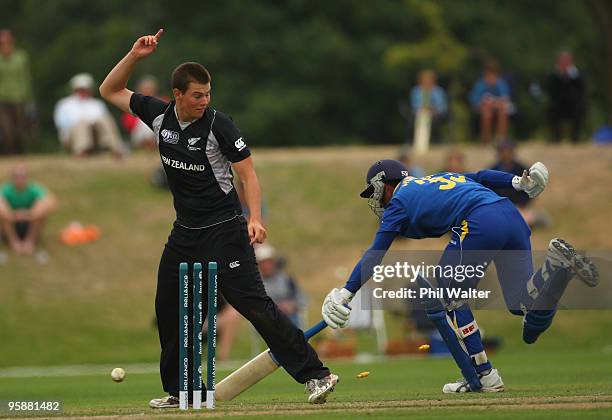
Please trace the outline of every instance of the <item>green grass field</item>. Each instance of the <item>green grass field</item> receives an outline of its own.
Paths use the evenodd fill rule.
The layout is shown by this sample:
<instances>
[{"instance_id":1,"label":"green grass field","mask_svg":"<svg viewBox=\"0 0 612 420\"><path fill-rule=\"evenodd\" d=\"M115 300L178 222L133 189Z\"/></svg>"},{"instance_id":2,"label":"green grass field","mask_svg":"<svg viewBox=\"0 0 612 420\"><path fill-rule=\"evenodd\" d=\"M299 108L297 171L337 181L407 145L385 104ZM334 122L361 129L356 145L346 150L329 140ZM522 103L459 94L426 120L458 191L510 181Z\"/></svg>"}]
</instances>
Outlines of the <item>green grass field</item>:
<instances>
[{"instance_id":1,"label":"green grass field","mask_svg":"<svg viewBox=\"0 0 612 420\"><path fill-rule=\"evenodd\" d=\"M160 158L153 155L137 155L122 163L103 157L80 161L61 156L31 157L27 161L34 178L47 185L59 198L61 206L48 225L43 246L52 257L47 265L39 265L30 258L10 256L0 270L0 400L58 398L64 401L64 416L178 416L178 411L158 413L147 409L148 400L163 395L155 368L159 351L156 331L152 326L157 263L173 219L170 194L151 188L147 179ZM327 405L318 407L306 405L302 387L292 382L284 372L278 372L233 402L220 403L215 415L347 417L363 416L428 418L441 416L517 418L603 418L612 416L612 312L608 310L560 312L551 329L533 347L522 344L520 319L501 311L480 311L476 316L487 335L503 339L502 349L492 357L509 390L499 395L442 396L441 385L460 376L450 359L391 359L364 364L327 362L343 379ZM289 268L309 295L309 323L318 321L321 300L330 288L343 284L346 275L370 241L377 224L364 202L356 196L363 184L363 172L375 158L395 157L395 147L336 147L321 149L255 150L255 160L266 200L269 241L288 257ZM612 249L612 230L609 226L612 191L612 150L590 146L554 146L532 143L522 148L521 157L527 161L543 160L551 170L551 183L537 203L552 215L554 226L533 232L533 249L543 249L550 238L559 235L583 249ZM103 236L98 242L70 249L57 241L59 230L73 220L99 225ZM492 152L478 147L466 148L468 169L478 169L492 162ZM231 359L246 360L250 354L248 329L244 322ZM402 242L395 249L427 250L443 248L444 239ZM436 148L418 163L430 172L438 170L447 149ZM109 374L112 366L126 366L129 376L123 384L112 383ZM404 334L397 319L387 316L390 337L397 338ZM374 352L373 337L363 333L359 338L362 351ZM14 161L0 160L0 174L5 174ZM365 369L372 372L369 378L357 380L354 375ZM65 365L76 365L75 369L61 371ZM143 364L147 369L129 368Z\"/></svg>"},{"instance_id":2,"label":"green grass field","mask_svg":"<svg viewBox=\"0 0 612 420\"><path fill-rule=\"evenodd\" d=\"M421 357L394 359L365 363L330 362L328 366L341 376L341 381L325 406L315 406L305 403L306 395L300 385L296 384L282 371L278 371L233 401L219 403L213 415L258 416L285 418L308 416L320 418L345 418L367 416L386 418L409 416L413 418L438 418L443 415L458 418L483 418L520 416L520 418L602 418L612 412L612 350L591 351L575 349L555 353L540 352L528 354L500 354L495 360L509 389L505 393L452 396L440 394L441 385L447 380L455 379L456 370L451 360ZM146 404L151 397L160 393L157 374L128 374L124 382L118 384L111 381L108 370L98 374L29 378L1 378L0 390L3 399L43 399L58 398L63 400L63 416L108 416L112 415L139 416L194 416L194 410L184 413L174 409L163 411L148 409ZM372 372L368 378L357 379L356 374L365 370Z\"/></svg>"}]
</instances>

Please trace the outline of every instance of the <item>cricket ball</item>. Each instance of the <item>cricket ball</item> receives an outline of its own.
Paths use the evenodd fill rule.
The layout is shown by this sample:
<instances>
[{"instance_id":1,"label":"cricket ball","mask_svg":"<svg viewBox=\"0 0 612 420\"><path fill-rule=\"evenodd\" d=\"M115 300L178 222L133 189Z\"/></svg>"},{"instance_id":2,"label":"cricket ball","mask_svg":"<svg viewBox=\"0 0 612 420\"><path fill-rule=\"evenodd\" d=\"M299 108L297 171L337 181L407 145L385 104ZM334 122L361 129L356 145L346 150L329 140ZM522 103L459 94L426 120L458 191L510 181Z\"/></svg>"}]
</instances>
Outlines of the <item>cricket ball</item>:
<instances>
[{"instance_id":1,"label":"cricket ball","mask_svg":"<svg viewBox=\"0 0 612 420\"><path fill-rule=\"evenodd\" d=\"M120 368L114 368L111 373L111 377L113 381L118 382L118 383L123 381L126 375L126 373L124 369Z\"/></svg>"}]
</instances>

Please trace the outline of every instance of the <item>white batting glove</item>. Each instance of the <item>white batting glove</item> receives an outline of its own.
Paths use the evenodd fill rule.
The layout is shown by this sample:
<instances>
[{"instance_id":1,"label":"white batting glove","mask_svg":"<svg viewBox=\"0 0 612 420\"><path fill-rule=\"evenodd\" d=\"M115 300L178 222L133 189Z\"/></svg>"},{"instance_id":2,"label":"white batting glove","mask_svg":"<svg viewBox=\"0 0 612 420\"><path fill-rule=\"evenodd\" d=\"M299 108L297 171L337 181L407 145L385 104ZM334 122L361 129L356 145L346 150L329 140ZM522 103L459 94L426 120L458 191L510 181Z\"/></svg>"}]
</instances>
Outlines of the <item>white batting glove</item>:
<instances>
[{"instance_id":1,"label":"white batting glove","mask_svg":"<svg viewBox=\"0 0 612 420\"><path fill-rule=\"evenodd\" d=\"M354 295L353 293L344 288L340 289L334 288L326 297L322 306L322 316L327 325L333 329L343 328L347 325L351 310L352 309L348 306Z\"/></svg>"},{"instance_id":2,"label":"white batting glove","mask_svg":"<svg viewBox=\"0 0 612 420\"><path fill-rule=\"evenodd\" d=\"M530 198L535 198L544 190L548 183L549 175L546 167L542 162L537 162L532 165L528 172L526 169L521 177L515 176L512 181L512 184L515 190L520 191L525 191Z\"/></svg>"}]
</instances>

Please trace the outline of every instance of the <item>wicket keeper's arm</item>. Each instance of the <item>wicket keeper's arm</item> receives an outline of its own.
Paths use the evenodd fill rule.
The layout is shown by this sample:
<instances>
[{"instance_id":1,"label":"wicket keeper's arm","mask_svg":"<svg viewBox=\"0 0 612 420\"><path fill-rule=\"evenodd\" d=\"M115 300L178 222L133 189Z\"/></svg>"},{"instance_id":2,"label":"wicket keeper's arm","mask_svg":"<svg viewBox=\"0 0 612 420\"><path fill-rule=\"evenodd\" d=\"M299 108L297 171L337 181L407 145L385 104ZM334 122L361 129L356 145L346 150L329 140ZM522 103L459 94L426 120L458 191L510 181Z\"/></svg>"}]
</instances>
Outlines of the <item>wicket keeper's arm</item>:
<instances>
[{"instance_id":1,"label":"wicket keeper's arm","mask_svg":"<svg viewBox=\"0 0 612 420\"><path fill-rule=\"evenodd\" d=\"M260 354L235 371L216 385L215 390L215 399L219 401L227 401L231 400L241 393L249 388L275 371L279 366L270 350L267 349ZM305 332L304 335L307 340L325 328L328 325L323 321L320 322Z\"/></svg>"}]
</instances>

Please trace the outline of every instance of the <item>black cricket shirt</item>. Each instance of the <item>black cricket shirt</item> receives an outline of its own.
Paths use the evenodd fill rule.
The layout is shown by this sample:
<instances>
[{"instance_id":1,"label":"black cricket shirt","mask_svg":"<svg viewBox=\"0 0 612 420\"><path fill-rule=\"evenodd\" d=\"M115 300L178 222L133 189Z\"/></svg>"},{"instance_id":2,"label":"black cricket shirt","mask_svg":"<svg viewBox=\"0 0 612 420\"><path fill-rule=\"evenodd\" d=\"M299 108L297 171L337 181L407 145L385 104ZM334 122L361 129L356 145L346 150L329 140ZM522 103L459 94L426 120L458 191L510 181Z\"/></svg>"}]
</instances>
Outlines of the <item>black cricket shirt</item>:
<instances>
[{"instance_id":1,"label":"black cricket shirt","mask_svg":"<svg viewBox=\"0 0 612 420\"><path fill-rule=\"evenodd\" d=\"M157 141L162 164L168 179L168 183L173 196L176 213L176 223L187 228L205 228L232 219L241 213L241 207L233 185L231 163L241 161L250 156L250 151L239 130L229 116L212 108L208 107L202 117L186 126L178 121L174 101L168 103L153 97L134 93L130 100L130 110L154 131Z\"/></svg>"}]
</instances>

